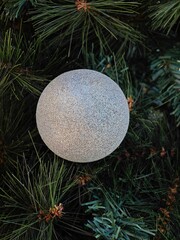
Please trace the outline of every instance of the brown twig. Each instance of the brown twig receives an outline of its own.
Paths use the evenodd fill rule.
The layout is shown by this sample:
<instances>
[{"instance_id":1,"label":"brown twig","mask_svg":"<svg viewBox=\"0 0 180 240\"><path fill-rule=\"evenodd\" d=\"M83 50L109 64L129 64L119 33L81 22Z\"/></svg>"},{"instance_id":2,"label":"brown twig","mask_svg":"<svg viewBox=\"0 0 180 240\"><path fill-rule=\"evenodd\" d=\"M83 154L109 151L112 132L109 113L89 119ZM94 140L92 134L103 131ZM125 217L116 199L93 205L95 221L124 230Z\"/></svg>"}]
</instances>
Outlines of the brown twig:
<instances>
[{"instance_id":1,"label":"brown twig","mask_svg":"<svg viewBox=\"0 0 180 240\"><path fill-rule=\"evenodd\" d=\"M75 3L76 7L78 11L83 10L86 12L90 7L86 0L76 0Z\"/></svg>"},{"instance_id":2,"label":"brown twig","mask_svg":"<svg viewBox=\"0 0 180 240\"><path fill-rule=\"evenodd\" d=\"M48 222L56 217L60 218L62 217L64 208L62 203L58 204L60 205L54 205L54 207L50 208L48 212L46 213L42 210L40 210L38 216L37 216L39 220L46 220L44 221Z\"/></svg>"}]
</instances>

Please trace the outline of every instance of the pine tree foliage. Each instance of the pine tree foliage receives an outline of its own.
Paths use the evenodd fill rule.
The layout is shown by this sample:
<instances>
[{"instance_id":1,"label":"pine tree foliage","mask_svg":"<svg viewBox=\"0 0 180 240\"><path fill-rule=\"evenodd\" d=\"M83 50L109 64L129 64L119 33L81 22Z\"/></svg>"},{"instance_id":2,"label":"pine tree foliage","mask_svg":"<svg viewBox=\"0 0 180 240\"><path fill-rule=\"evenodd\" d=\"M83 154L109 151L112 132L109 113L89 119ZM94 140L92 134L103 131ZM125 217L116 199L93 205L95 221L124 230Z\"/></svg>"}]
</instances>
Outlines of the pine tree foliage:
<instances>
[{"instance_id":1,"label":"pine tree foliage","mask_svg":"<svg viewBox=\"0 0 180 240\"><path fill-rule=\"evenodd\" d=\"M180 50L179 46L177 46L173 49L172 49L166 53L153 61L152 61L151 65L152 75L152 80L156 82L156 86L159 88L159 93L158 100L159 100L161 104L169 104L172 109L171 112L175 117L176 118L177 126L179 126L180 124Z\"/></svg>"},{"instance_id":2,"label":"pine tree foliage","mask_svg":"<svg viewBox=\"0 0 180 240\"><path fill-rule=\"evenodd\" d=\"M114 1L110 0L106 1L98 0L99 1L69 0L62 1L38 1L34 10L32 18L37 35L43 40L48 39L51 44L64 44L69 45L69 52L76 43L79 47L79 50L83 49L87 50L92 42L96 42L98 48L107 47L113 39L123 38L133 42L141 40L141 34L126 22L124 18L128 17L129 18L137 14L136 10L139 4L136 2Z\"/></svg>"},{"instance_id":3,"label":"pine tree foliage","mask_svg":"<svg viewBox=\"0 0 180 240\"><path fill-rule=\"evenodd\" d=\"M12 90L10 91L18 98L22 97L25 91L31 92L36 95L39 95L41 91L45 81L45 79L35 74L35 71L33 71L33 61L36 55L36 46L30 43L30 45L26 47L26 50L22 48L22 44L24 43L24 39L20 34L16 35L9 29L4 35L0 41L0 77L1 75L0 84L0 89L1 93Z\"/></svg>"},{"instance_id":4,"label":"pine tree foliage","mask_svg":"<svg viewBox=\"0 0 180 240\"><path fill-rule=\"evenodd\" d=\"M5 187L0 189L1 205L1 212L4 212L0 216L1 226L0 224L1 240L28 239L40 240L49 239L58 239L64 237L67 239L72 239L73 232L88 233L80 229L78 215L80 207L77 200L79 197L79 192L77 186L77 182L73 165L67 166L56 157L53 159L43 154L43 157L36 156L36 160L34 159L30 166L24 156L24 163L18 164L16 174L8 171L7 172L4 177Z\"/></svg>"},{"instance_id":5,"label":"pine tree foliage","mask_svg":"<svg viewBox=\"0 0 180 240\"><path fill-rule=\"evenodd\" d=\"M178 175L179 171L178 162L178 153L174 153L173 149L166 150L158 149L154 146L148 149L126 149L120 152L118 158L115 158L114 165L110 163L106 170L99 175L99 179L89 185L89 188L92 194L91 200L83 205L87 207L87 212L92 214L92 219L88 220L87 227L91 229L97 239L113 239L127 239L171 239L176 240L180 222L176 222L176 226L173 226L174 219L179 220L179 198L177 190L180 185ZM164 131L158 133L160 139L164 135ZM162 128L166 127L163 122ZM149 232L146 232L147 228Z\"/></svg>"},{"instance_id":6,"label":"pine tree foliage","mask_svg":"<svg viewBox=\"0 0 180 240\"><path fill-rule=\"evenodd\" d=\"M36 0L18 0L20 1L12 0L2 0L1 6L2 5L6 14L6 18L10 18L8 19L13 20L20 17L25 13L26 13L29 8L33 6L38 1Z\"/></svg>"},{"instance_id":7,"label":"pine tree foliage","mask_svg":"<svg viewBox=\"0 0 180 240\"><path fill-rule=\"evenodd\" d=\"M168 34L169 34L172 28L176 25L175 30L177 31L179 27L180 21L180 4L179 0L175 0L169 1L167 0L163 2L159 1L156 4L156 5L150 7L149 9L151 13L150 12L150 17L152 21L152 28L156 30L157 29L163 30Z\"/></svg>"},{"instance_id":8,"label":"pine tree foliage","mask_svg":"<svg viewBox=\"0 0 180 240\"><path fill-rule=\"evenodd\" d=\"M178 127L180 123L179 96L179 85L180 75L178 35L179 25L179 1L175 0L169 1L139 0L135 1L93 0L44 0L2 0L0 6L0 164L0 239L4 240L45 239L51 240L61 239L94 240L93 234L99 239L125 239L178 240L180 235L180 199L178 194L180 185L179 152L179 132ZM63 72L80 68L94 69L107 75L121 87L127 98L130 114L130 122L128 131L125 138L119 147L110 155L100 161L89 164L73 164L56 157L49 151L40 138L36 129L35 114L38 97L47 83L45 75L52 79Z\"/></svg>"},{"instance_id":9,"label":"pine tree foliage","mask_svg":"<svg viewBox=\"0 0 180 240\"><path fill-rule=\"evenodd\" d=\"M87 212L93 212L93 220L89 220L86 226L91 229L95 233L95 237L98 239L110 240L111 239L118 240L141 239L148 240L151 236L155 236L156 229L150 230L146 225L142 217L134 217L130 215L129 210L124 207L124 199L117 193L113 191L104 189L100 187L94 190L95 194L96 193L92 199L94 201L84 204L88 208Z\"/></svg>"},{"instance_id":10,"label":"pine tree foliage","mask_svg":"<svg viewBox=\"0 0 180 240\"><path fill-rule=\"evenodd\" d=\"M132 93L129 69L127 65L124 56L125 55L117 56L117 54L106 55L104 52L100 52L98 56L97 54L93 51L88 54L87 53L85 59L85 63L84 65L90 69L92 69L101 72L105 74L115 81L123 90L124 91L126 96L128 97Z\"/></svg>"},{"instance_id":11,"label":"pine tree foliage","mask_svg":"<svg viewBox=\"0 0 180 240\"><path fill-rule=\"evenodd\" d=\"M16 162L17 155L22 158L24 153L29 152L32 146L29 135L28 134L28 130L34 137L37 133L34 126L34 114L35 104L34 98L29 95L25 96L22 101L17 100L13 94L5 93L7 94L0 95L0 139L1 145L0 156L0 166L2 167L5 163L8 167L9 163ZM29 102L32 102L31 107L29 106Z\"/></svg>"}]
</instances>

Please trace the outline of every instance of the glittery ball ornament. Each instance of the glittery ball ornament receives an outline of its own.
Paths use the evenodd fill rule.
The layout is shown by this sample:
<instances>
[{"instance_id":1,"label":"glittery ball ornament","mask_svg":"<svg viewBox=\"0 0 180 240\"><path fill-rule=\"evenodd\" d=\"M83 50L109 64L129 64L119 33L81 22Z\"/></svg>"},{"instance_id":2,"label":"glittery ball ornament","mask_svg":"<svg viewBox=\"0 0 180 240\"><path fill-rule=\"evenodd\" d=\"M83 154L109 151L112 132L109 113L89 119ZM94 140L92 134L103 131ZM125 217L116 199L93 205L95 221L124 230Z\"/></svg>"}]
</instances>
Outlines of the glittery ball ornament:
<instances>
[{"instance_id":1,"label":"glittery ball ornament","mask_svg":"<svg viewBox=\"0 0 180 240\"><path fill-rule=\"evenodd\" d=\"M120 145L126 134L129 123L129 110L127 101L121 89L115 82L105 75L97 71L85 69L81 69L77 70L73 70L62 74L57 77L48 84L42 93L37 104L36 117L37 125L41 138L51 151L52 151L57 155L67 160L84 163L95 161L103 158L110 154Z\"/></svg>"}]
</instances>

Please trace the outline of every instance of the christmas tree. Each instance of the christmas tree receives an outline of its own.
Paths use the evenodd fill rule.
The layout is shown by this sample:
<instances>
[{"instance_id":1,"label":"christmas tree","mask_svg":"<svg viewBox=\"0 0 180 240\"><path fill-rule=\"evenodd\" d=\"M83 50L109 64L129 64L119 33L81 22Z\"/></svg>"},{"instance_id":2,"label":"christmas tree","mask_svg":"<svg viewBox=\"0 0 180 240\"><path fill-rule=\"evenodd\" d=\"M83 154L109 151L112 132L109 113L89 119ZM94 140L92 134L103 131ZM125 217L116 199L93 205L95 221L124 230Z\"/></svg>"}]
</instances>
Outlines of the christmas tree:
<instances>
[{"instance_id":1,"label":"christmas tree","mask_svg":"<svg viewBox=\"0 0 180 240\"><path fill-rule=\"evenodd\" d=\"M180 122L180 0L149 1L141 0L132 1L122 0L1 0L0 5L0 177L0 240L7 240L57 240L80 239L119 240L149 239L158 240L178 240L180 235L180 199L178 195L180 182L179 175L179 155L180 137L178 129ZM95 162L83 164L70 162L59 157L49 150L42 140L37 129L35 115L38 100L43 90L54 78L63 73L74 69L92 69L107 75L121 87L127 99L130 115L130 122L128 131L121 145L111 154L105 158Z\"/></svg>"}]
</instances>

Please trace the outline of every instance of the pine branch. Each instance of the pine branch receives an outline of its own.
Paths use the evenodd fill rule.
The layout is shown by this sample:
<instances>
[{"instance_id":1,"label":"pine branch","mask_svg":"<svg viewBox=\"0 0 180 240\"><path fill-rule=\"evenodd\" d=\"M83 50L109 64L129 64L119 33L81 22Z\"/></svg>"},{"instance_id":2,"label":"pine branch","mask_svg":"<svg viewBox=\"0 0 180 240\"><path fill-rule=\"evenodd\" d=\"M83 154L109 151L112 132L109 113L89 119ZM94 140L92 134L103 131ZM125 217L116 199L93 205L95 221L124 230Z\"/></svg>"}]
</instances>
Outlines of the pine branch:
<instances>
[{"instance_id":1,"label":"pine branch","mask_svg":"<svg viewBox=\"0 0 180 240\"><path fill-rule=\"evenodd\" d=\"M151 13L150 13L149 17L150 16L152 23L152 29L156 30L158 29L163 30L167 33L165 34L169 34L172 28L176 25L176 31L177 31L179 27L180 15L180 4L179 0L173 0L169 1L165 1L164 3L160 3L160 2L155 5L150 7L149 9Z\"/></svg>"},{"instance_id":2,"label":"pine branch","mask_svg":"<svg viewBox=\"0 0 180 240\"><path fill-rule=\"evenodd\" d=\"M180 89L180 65L179 54L180 50L178 46L174 48L169 51L163 56L161 56L153 61L152 61L151 65L152 75L152 80L156 82L159 89L160 94L159 99L162 103L162 104L166 104L168 103L173 110L172 110L171 114L175 116L178 127L180 124L180 93L179 95Z\"/></svg>"},{"instance_id":3,"label":"pine branch","mask_svg":"<svg viewBox=\"0 0 180 240\"><path fill-rule=\"evenodd\" d=\"M175 219L175 217L180 210L178 193L173 192L180 190L176 187L175 191L173 187L174 185L175 179L179 179L178 160L178 154L170 151L156 151L158 150L149 151L149 155L143 151L144 152L137 152L137 149L132 149L127 156L127 152L123 155L121 150L119 157L117 157L113 166L112 161L102 175L98 176L100 178L95 182L90 184L88 188L91 190L92 196L91 200L84 204L87 208L87 213L91 213L93 217L92 219L88 220L87 227L91 229L97 239L147 239L151 239L151 233L157 236L161 235L161 239L174 239L176 235L173 228L178 229L179 225ZM168 219L168 224L166 227L166 232L160 231L162 230L159 217L162 212L161 209L168 204L171 199L171 206L167 205L170 217ZM141 227L136 229L135 223ZM140 235L143 234L142 228L144 231L145 235ZM175 195L176 200L173 200ZM173 193L173 198L171 197Z\"/></svg>"},{"instance_id":4,"label":"pine branch","mask_svg":"<svg viewBox=\"0 0 180 240\"><path fill-rule=\"evenodd\" d=\"M84 67L98 71L103 73L110 77L113 80L120 86L127 97L131 94L130 91L131 86L130 81L129 69L126 62L123 54L122 53L120 57L116 54L112 53L112 55L106 55L106 54L102 52L97 54L93 48L93 51L86 54L85 59L85 64L82 66Z\"/></svg>"},{"instance_id":5,"label":"pine branch","mask_svg":"<svg viewBox=\"0 0 180 240\"><path fill-rule=\"evenodd\" d=\"M107 189L100 187L95 187L91 188L93 196L92 201L84 204L83 205L87 207L87 212L93 214L93 219L88 221L89 222L85 225L94 232L94 236L98 239L104 239L108 240L111 239L115 239L119 240L122 239L126 240L131 239L144 239L148 240L150 237L155 235L155 230L149 230L144 221L143 217L140 216L140 212L138 217L132 216L128 209L124 206L126 197L119 196L118 192L111 191L111 189ZM132 200L130 200L130 201L132 205Z\"/></svg>"},{"instance_id":6,"label":"pine branch","mask_svg":"<svg viewBox=\"0 0 180 240\"><path fill-rule=\"evenodd\" d=\"M78 201L80 194L77 187L77 181L75 178L75 173L73 165L66 166L64 162L54 156L54 159L50 158L46 155L42 157L37 155L33 165L28 165L26 159L22 162L18 164L15 174L8 172L5 175L4 187L0 189L0 194L2 203L1 205L0 218L1 226L0 224L1 240L27 239L41 240L48 239L58 239L63 236L67 237L67 239L71 239L71 233L75 232L79 232L82 234L89 234L80 227L78 214L80 207Z\"/></svg>"},{"instance_id":7,"label":"pine branch","mask_svg":"<svg viewBox=\"0 0 180 240\"><path fill-rule=\"evenodd\" d=\"M37 131L35 129L34 124L35 106L36 102L33 97L28 95L20 101L15 98L13 94L6 93L0 95L0 146L1 144L0 151L0 163L1 169L3 165L7 167L11 162L11 164L16 161L17 156L22 158L24 153L29 152L32 147L32 144L28 135L28 131L30 131L33 137L37 135Z\"/></svg>"},{"instance_id":8,"label":"pine branch","mask_svg":"<svg viewBox=\"0 0 180 240\"><path fill-rule=\"evenodd\" d=\"M97 48L103 48L108 45L111 39L115 40L119 38L127 39L132 42L141 41L141 34L129 25L126 20L137 13L136 9L139 4L136 2L112 1L113 0L104 1L100 0L96 1L70 0L66 1L39 1L36 5L35 9L32 12L32 18L37 35L43 40L47 40L52 45L62 44L66 43L69 47L69 54L73 46L77 44L79 45L79 50L83 49L87 51L89 45L96 41L97 45Z\"/></svg>"},{"instance_id":9,"label":"pine branch","mask_svg":"<svg viewBox=\"0 0 180 240\"><path fill-rule=\"evenodd\" d=\"M22 17L22 15L28 11L30 7L34 6L34 4L38 1L36 0L2 0L2 2L0 4L2 6L6 16L6 19L13 20L18 19L16 18Z\"/></svg>"},{"instance_id":10,"label":"pine branch","mask_svg":"<svg viewBox=\"0 0 180 240\"><path fill-rule=\"evenodd\" d=\"M36 47L33 43L23 49L22 45L24 44L24 39L20 34L16 35L9 29L5 34L3 38L0 42L0 74L1 78L0 83L0 90L1 94L8 91L14 94L18 99L23 96L25 90L29 92L36 95L40 95L42 89L45 82L44 78L39 76L35 74L36 72L32 69L33 65L33 60L35 63L36 55Z\"/></svg>"}]
</instances>

